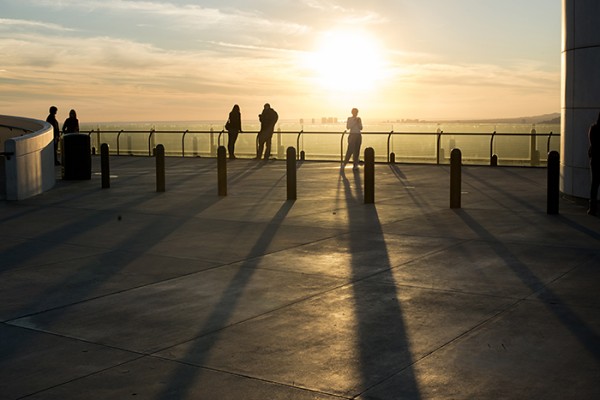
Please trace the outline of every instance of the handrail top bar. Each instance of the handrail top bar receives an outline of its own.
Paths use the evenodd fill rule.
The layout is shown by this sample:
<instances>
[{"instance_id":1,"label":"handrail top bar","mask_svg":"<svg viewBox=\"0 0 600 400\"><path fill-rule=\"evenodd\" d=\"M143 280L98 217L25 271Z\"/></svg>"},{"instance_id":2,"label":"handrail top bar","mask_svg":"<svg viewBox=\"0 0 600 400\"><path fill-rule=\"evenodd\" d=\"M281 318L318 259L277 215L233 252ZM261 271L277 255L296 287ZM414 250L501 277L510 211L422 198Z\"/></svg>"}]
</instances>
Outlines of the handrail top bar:
<instances>
[{"instance_id":1,"label":"handrail top bar","mask_svg":"<svg viewBox=\"0 0 600 400\"><path fill-rule=\"evenodd\" d=\"M396 135L435 135L446 136L450 135L477 136L489 136L493 135L500 136L523 136L546 137L550 135L561 136L553 132L543 133L537 133L523 132L519 133L501 132L449 132L445 131L437 132L392 131L363 131L362 134L367 135L388 135L392 134ZM91 129L89 133L101 132L106 134L115 133L158 133L174 133L178 134L185 133L215 133L215 131L205 130L184 130L186 131L178 130L101 130ZM314 134L328 134L337 135L347 133L347 131L300 131L294 130L292 131L280 131L276 133L285 134L296 134L300 133L309 135ZM258 134L259 131L251 130L253 131L242 131L241 134ZM220 134L226 131L221 129Z\"/></svg>"},{"instance_id":2,"label":"handrail top bar","mask_svg":"<svg viewBox=\"0 0 600 400\"><path fill-rule=\"evenodd\" d=\"M26 132L34 132L33 130L21 127L11 125L1 124L0 123L0 127L5 128L7 128L13 130L18 130Z\"/></svg>"}]
</instances>

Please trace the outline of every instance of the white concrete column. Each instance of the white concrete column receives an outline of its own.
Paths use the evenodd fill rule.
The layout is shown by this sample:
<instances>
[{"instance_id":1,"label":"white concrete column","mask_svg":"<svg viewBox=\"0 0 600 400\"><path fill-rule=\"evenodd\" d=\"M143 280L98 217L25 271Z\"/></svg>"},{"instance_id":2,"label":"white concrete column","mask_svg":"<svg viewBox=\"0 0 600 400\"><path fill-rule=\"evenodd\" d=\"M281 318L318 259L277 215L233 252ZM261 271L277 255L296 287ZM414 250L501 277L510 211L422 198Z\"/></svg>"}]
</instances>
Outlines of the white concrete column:
<instances>
[{"instance_id":1,"label":"white concrete column","mask_svg":"<svg viewBox=\"0 0 600 400\"><path fill-rule=\"evenodd\" d=\"M600 110L600 0L562 0L562 94L561 143L561 179L560 190L565 194L588 199L590 183L587 134L590 125L596 121Z\"/></svg>"}]
</instances>

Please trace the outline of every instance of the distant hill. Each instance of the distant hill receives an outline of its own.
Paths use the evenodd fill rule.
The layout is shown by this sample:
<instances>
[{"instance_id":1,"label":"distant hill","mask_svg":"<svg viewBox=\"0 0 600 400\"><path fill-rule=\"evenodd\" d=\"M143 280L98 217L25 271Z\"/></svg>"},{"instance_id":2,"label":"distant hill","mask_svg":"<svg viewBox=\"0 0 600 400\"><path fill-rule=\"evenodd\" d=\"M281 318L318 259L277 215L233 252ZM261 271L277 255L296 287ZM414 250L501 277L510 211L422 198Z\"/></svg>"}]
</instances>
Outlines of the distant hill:
<instances>
[{"instance_id":1,"label":"distant hill","mask_svg":"<svg viewBox=\"0 0 600 400\"><path fill-rule=\"evenodd\" d=\"M509 118L487 119L465 120L458 120L453 122L483 123L507 123L530 124L560 124L561 114L559 113L551 113L549 114L545 114L534 116L519 117Z\"/></svg>"}]
</instances>

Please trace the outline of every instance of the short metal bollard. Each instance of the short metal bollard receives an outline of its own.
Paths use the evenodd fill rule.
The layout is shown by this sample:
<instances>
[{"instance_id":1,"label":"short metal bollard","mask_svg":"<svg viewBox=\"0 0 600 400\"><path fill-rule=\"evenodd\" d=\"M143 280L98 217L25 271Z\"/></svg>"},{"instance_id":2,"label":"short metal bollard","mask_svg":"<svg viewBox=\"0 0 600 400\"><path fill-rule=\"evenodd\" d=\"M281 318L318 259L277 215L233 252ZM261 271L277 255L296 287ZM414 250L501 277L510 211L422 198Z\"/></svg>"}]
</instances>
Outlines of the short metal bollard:
<instances>
[{"instance_id":1,"label":"short metal bollard","mask_svg":"<svg viewBox=\"0 0 600 400\"><path fill-rule=\"evenodd\" d=\"M102 188L110 188L110 178L109 155L109 148L108 144L104 143L100 145L101 168L101 180Z\"/></svg>"},{"instance_id":2,"label":"short metal bollard","mask_svg":"<svg viewBox=\"0 0 600 400\"><path fill-rule=\"evenodd\" d=\"M375 153L373 147L369 147L365 149L364 156L365 161L364 164L364 204L375 204L375 187L374 189L375 175L374 171L375 163Z\"/></svg>"},{"instance_id":3,"label":"short metal bollard","mask_svg":"<svg viewBox=\"0 0 600 400\"><path fill-rule=\"evenodd\" d=\"M226 148L223 146L219 146L217 150L217 159L218 181L218 196L227 196L227 178L226 155Z\"/></svg>"},{"instance_id":4,"label":"short metal bollard","mask_svg":"<svg viewBox=\"0 0 600 400\"><path fill-rule=\"evenodd\" d=\"M391 164L395 164L396 160L396 156L394 152L391 152L390 155L390 162Z\"/></svg>"},{"instance_id":5,"label":"short metal bollard","mask_svg":"<svg viewBox=\"0 0 600 400\"><path fill-rule=\"evenodd\" d=\"M491 166L498 166L498 156L495 154L491 156L490 163Z\"/></svg>"},{"instance_id":6,"label":"short metal bollard","mask_svg":"<svg viewBox=\"0 0 600 400\"><path fill-rule=\"evenodd\" d=\"M301 151L300 152L300 159L301 161L305 161L305 151L303 150Z\"/></svg>"},{"instance_id":7,"label":"short metal bollard","mask_svg":"<svg viewBox=\"0 0 600 400\"><path fill-rule=\"evenodd\" d=\"M297 191L296 156L296 151L294 147L288 147L286 153L286 161L287 183L287 200L297 200Z\"/></svg>"},{"instance_id":8,"label":"short metal bollard","mask_svg":"<svg viewBox=\"0 0 600 400\"><path fill-rule=\"evenodd\" d=\"M559 214L559 204L560 192L559 188L560 178L560 159L558 151L552 151L548 153L547 168L547 214Z\"/></svg>"},{"instance_id":9,"label":"short metal bollard","mask_svg":"<svg viewBox=\"0 0 600 400\"><path fill-rule=\"evenodd\" d=\"M461 208L461 174L462 154L460 149L456 148L451 151L450 186L450 208Z\"/></svg>"},{"instance_id":10,"label":"short metal bollard","mask_svg":"<svg viewBox=\"0 0 600 400\"><path fill-rule=\"evenodd\" d=\"M154 154L156 159L156 192L165 192L165 150L163 145L159 143L154 150Z\"/></svg>"}]
</instances>

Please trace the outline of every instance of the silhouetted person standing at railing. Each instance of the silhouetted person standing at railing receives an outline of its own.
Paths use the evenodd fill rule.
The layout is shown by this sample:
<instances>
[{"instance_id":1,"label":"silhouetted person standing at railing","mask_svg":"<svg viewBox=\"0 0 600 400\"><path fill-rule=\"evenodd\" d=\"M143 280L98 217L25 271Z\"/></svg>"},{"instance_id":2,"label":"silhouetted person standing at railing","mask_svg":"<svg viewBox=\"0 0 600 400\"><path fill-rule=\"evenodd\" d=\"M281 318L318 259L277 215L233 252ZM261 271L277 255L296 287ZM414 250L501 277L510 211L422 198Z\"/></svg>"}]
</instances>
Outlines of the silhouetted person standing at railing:
<instances>
[{"instance_id":1,"label":"silhouetted person standing at railing","mask_svg":"<svg viewBox=\"0 0 600 400\"><path fill-rule=\"evenodd\" d=\"M360 149L362 142L362 137L361 132L363 128L361 118L357 116L359 112L357 108L353 108L351 111L352 116L347 118L347 125L346 127L349 131L347 152L346 153L343 165L344 168L349 161L352 155L354 165L352 170L357 170L359 165Z\"/></svg>"},{"instance_id":2,"label":"silhouetted person standing at railing","mask_svg":"<svg viewBox=\"0 0 600 400\"><path fill-rule=\"evenodd\" d=\"M46 117L46 121L52 125L53 129L54 138L53 142L54 146L54 155L55 165L60 165L58 158L58 146L60 139L60 133L59 124L56 118L57 111L57 107L51 106L49 110L49 114L47 118Z\"/></svg>"},{"instance_id":3,"label":"silhouetted person standing at railing","mask_svg":"<svg viewBox=\"0 0 600 400\"><path fill-rule=\"evenodd\" d=\"M79 123L77 118L76 111L72 109L69 113L69 117L64 122L62 130L63 134L74 133L78 133L79 131Z\"/></svg>"},{"instance_id":4,"label":"silhouetted person standing at railing","mask_svg":"<svg viewBox=\"0 0 600 400\"><path fill-rule=\"evenodd\" d=\"M261 123L261 128L257 137L258 142L257 155L256 159L260 159L264 149L265 147L264 160L268 160L270 158L272 137L274 132L275 125L278 120L278 115L276 111L270 107L270 103L265 103L263 111L259 116L259 120Z\"/></svg>"},{"instance_id":5,"label":"silhouetted person standing at railing","mask_svg":"<svg viewBox=\"0 0 600 400\"><path fill-rule=\"evenodd\" d=\"M229 114L228 120L226 124L225 123L225 128L228 132L228 143L227 145L230 159L236 159L235 152L235 143L237 139L239 133L242 132L241 119L241 115L239 106L236 103Z\"/></svg>"},{"instance_id":6,"label":"silhouetted person standing at railing","mask_svg":"<svg viewBox=\"0 0 600 400\"><path fill-rule=\"evenodd\" d=\"M597 198L600 185L600 112L597 121L597 122L592 125L589 130L588 135L590 146L588 152L590 159L591 187L590 193L588 214L597 216L598 206Z\"/></svg>"}]
</instances>

